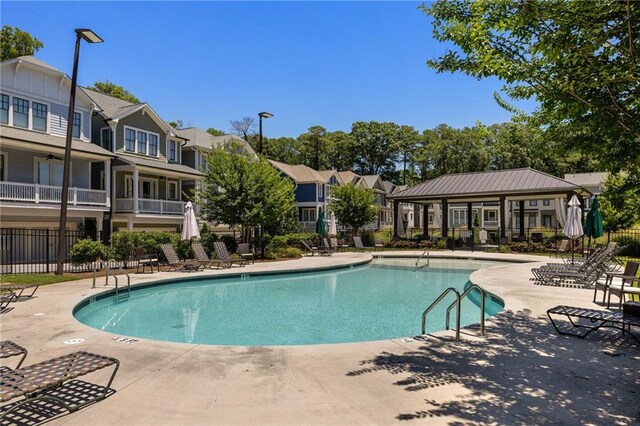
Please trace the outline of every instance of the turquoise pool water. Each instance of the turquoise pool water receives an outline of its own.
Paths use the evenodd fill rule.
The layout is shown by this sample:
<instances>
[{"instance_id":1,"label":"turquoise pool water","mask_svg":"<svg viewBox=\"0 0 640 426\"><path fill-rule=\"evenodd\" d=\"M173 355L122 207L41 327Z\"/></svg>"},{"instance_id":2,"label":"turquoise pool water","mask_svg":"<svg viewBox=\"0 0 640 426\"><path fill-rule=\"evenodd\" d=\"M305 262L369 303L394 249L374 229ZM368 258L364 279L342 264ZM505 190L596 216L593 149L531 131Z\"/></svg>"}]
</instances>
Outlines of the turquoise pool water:
<instances>
[{"instance_id":1,"label":"turquoise pool water","mask_svg":"<svg viewBox=\"0 0 640 426\"><path fill-rule=\"evenodd\" d=\"M489 262L452 261L432 260L430 268L414 271L414 260L386 260L354 268L315 273L303 273L185 281L134 289L129 300L115 303L112 296L81 304L74 313L77 320L89 326L119 335L176 342L225 345L299 345L370 341L412 336L420 333L422 311L446 289L452 286L462 290L474 270L496 264ZM472 300L463 301L462 325L468 325L479 322L480 309ZM444 330L444 312L448 303L442 303L429 317L428 332ZM496 298L487 298L487 316L494 315L503 308Z\"/></svg>"}]
</instances>

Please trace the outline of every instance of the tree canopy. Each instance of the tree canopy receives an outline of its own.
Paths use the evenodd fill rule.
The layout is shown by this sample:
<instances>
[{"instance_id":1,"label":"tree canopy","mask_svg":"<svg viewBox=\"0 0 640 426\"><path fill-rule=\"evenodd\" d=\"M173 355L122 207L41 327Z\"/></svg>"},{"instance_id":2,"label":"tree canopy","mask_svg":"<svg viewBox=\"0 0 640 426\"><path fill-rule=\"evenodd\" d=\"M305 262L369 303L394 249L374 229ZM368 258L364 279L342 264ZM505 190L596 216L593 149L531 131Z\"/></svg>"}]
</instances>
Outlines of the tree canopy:
<instances>
[{"instance_id":1,"label":"tree canopy","mask_svg":"<svg viewBox=\"0 0 640 426\"><path fill-rule=\"evenodd\" d=\"M331 194L332 198L328 209L335 214L337 220L344 225L352 228L355 236L360 228L376 219L378 212L378 207L374 205L375 199L375 194L373 190L360 187L350 184L345 184L332 187Z\"/></svg>"},{"instance_id":2,"label":"tree canopy","mask_svg":"<svg viewBox=\"0 0 640 426\"><path fill-rule=\"evenodd\" d=\"M504 82L503 92L512 100L534 99L538 106L528 119L537 126L544 126L546 134L569 152L577 151L596 159L599 167L615 172L626 169L628 177L637 181L640 168L640 70L638 59L640 44L640 2L608 0L594 2L557 0L541 1L526 1L494 0L490 1L441 0L422 6L422 10L433 18L433 34L437 40L456 45L438 58L426 62L438 72L462 72L477 78L497 77ZM524 115L497 95L499 102L520 117Z\"/></svg>"},{"instance_id":3,"label":"tree canopy","mask_svg":"<svg viewBox=\"0 0 640 426\"><path fill-rule=\"evenodd\" d=\"M103 82L95 82L92 86L88 87L89 89L130 102L136 104L141 103L141 101L134 95L123 87L109 81ZM176 125L179 125L178 121L182 123L180 120L176 121Z\"/></svg>"},{"instance_id":4,"label":"tree canopy","mask_svg":"<svg viewBox=\"0 0 640 426\"><path fill-rule=\"evenodd\" d=\"M218 148L207 155L207 171L205 175L203 188L197 193L198 201L202 207L203 216L208 220L233 226L252 227L267 225L274 226L275 224L287 222L291 217L295 217L297 209L294 194L294 185L289 179L282 177L276 169L262 156L256 159Z\"/></svg>"},{"instance_id":5,"label":"tree canopy","mask_svg":"<svg viewBox=\"0 0 640 426\"><path fill-rule=\"evenodd\" d=\"M16 58L22 56L33 56L39 50L44 47L44 44L39 40L28 33L16 27L12 27L7 25L3 25L0 36L0 61L4 61Z\"/></svg>"}]
</instances>

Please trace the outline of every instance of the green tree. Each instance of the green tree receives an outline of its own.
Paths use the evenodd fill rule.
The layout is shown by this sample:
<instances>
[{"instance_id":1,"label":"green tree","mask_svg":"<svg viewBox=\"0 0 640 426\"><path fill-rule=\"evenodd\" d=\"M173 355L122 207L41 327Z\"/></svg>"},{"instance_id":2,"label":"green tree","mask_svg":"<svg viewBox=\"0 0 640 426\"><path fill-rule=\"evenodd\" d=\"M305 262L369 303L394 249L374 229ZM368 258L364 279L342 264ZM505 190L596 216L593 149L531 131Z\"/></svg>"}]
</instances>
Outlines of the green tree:
<instances>
[{"instance_id":1,"label":"green tree","mask_svg":"<svg viewBox=\"0 0 640 426\"><path fill-rule=\"evenodd\" d=\"M246 116L239 120L230 120L231 132L242 138L246 141L249 141L250 136L255 133L255 119L252 117Z\"/></svg>"},{"instance_id":2,"label":"green tree","mask_svg":"<svg viewBox=\"0 0 640 426\"><path fill-rule=\"evenodd\" d=\"M375 201L375 194L372 190L356 186L352 184L344 184L332 187L332 199L329 206L329 210L335 214L337 220L345 226L352 228L355 236L361 227L377 219L378 207L374 205Z\"/></svg>"},{"instance_id":3,"label":"green tree","mask_svg":"<svg viewBox=\"0 0 640 426\"><path fill-rule=\"evenodd\" d=\"M217 128L209 128L205 131L208 133L214 136L224 136L226 133L224 131L216 129Z\"/></svg>"},{"instance_id":4,"label":"green tree","mask_svg":"<svg viewBox=\"0 0 640 426\"><path fill-rule=\"evenodd\" d=\"M492 1L440 0L429 5L423 5L422 10L433 18L433 34L437 40L456 45L441 56L426 63L439 72L463 72L476 78L497 77L505 82L503 90L511 100L535 99L538 106L530 118L536 124L544 125L547 134L571 152L575 149L598 160L599 166L615 172L626 169L628 178L638 180L635 175L640 168L640 72L638 57L640 46L640 2L608 0L598 1Z\"/></svg>"},{"instance_id":5,"label":"green tree","mask_svg":"<svg viewBox=\"0 0 640 426\"><path fill-rule=\"evenodd\" d=\"M327 133L328 147L328 152L327 156L329 168L341 171L353 169L354 159L353 141L350 134L340 131L336 131Z\"/></svg>"},{"instance_id":6,"label":"green tree","mask_svg":"<svg viewBox=\"0 0 640 426\"><path fill-rule=\"evenodd\" d=\"M398 135L398 125L394 123L381 123L374 121L369 122L356 122L352 124L351 136L353 141L352 147L356 156L354 164L356 172L363 175L367 175L382 174L385 179L395 171L395 166L398 156L396 148L396 143Z\"/></svg>"},{"instance_id":7,"label":"green tree","mask_svg":"<svg viewBox=\"0 0 640 426\"><path fill-rule=\"evenodd\" d=\"M3 25L0 35L0 50L1 54L0 61L4 61L16 58L22 56L33 56L39 50L44 47L43 43L28 33L16 27L12 27L7 25Z\"/></svg>"},{"instance_id":8,"label":"green tree","mask_svg":"<svg viewBox=\"0 0 640 426\"><path fill-rule=\"evenodd\" d=\"M289 164L299 164L303 162L299 140L295 138L285 137L279 138L263 138L263 154L268 158L277 161Z\"/></svg>"},{"instance_id":9,"label":"green tree","mask_svg":"<svg viewBox=\"0 0 640 426\"><path fill-rule=\"evenodd\" d=\"M402 175L402 184L407 185L407 165L413 161L412 155L420 138L419 132L411 126L403 125L399 127L397 137L395 143L395 148L399 154L400 157L403 164Z\"/></svg>"},{"instance_id":10,"label":"green tree","mask_svg":"<svg viewBox=\"0 0 640 426\"><path fill-rule=\"evenodd\" d=\"M599 199L601 203L601 208L605 229L615 231L631 227L640 221L640 199L636 195L636 189L631 187L625 177L620 174L610 174L605 181L604 190Z\"/></svg>"},{"instance_id":11,"label":"green tree","mask_svg":"<svg viewBox=\"0 0 640 426\"><path fill-rule=\"evenodd\" d=\"M118 98L122 100L136 104L142 103L135 95L134 95L123 87L109 81L103 82L95 82L92 86L88 87L89 89L111 96Z\"/></svg>"},{"instance_id":12,"label":"green tree","mask_svg":"<svg viewBox=\"0 0 640 426\"><path fill-rule=\"evenodd\" d=\"M304 164L316 170L322 170L328 168L328 145L327 130L321 126L313 126L308 129L308 132L299 136L300 146L304 162Z\"/></svg>"},{"instance_id":13,"label":"green tree","mask_svg":"<svg viewBox=\"0 0 640 426\"><path fill-rule=\"evenodd\" d=\"M171 121L168 122L168 124L174 128L179 130L184 128L184 124L182 120L178 119L177 120Z\"/></svg>"},{"instance_id":14,"label":"green tree","mask_svg":"<svg viewBox=\"0 0 640 426\"><path fill-rule=\"evenodd\" d=\"M207 155L208 168L204 178L203 188L197 193L198 201L202 207L202 213L205 219L235 227L241 226L244 230L259 227L277 228L279 224L286 224L297 211L294 194L294 184L288 179L280 175L276 169L271 166L265 157L251 158L240 154L227 152L220 148Z\"/></svg>"}]
</instances>

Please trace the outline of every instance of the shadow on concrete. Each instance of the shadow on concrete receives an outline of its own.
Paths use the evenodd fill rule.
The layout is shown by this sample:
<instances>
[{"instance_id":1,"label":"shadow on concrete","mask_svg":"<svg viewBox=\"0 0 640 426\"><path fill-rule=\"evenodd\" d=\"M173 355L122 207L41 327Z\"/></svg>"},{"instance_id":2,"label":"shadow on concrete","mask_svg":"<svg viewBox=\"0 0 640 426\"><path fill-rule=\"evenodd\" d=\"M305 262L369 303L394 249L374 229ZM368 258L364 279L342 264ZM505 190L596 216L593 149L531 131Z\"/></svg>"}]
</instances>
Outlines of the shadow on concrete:
<instances>
[{"instance_id":1,"label":"shadow on concrete","mask_svg":"<svg viewBox=\"0 0 640 426\"><path fill-rule=\"evenodd\" d=\"M348 373L352 377L383 371L400 377L393 385L402 387L409 392L423 392L425 396L425 407L417 407L415 412L398 413L397 420L434 419L445 416L456 418L449 424L464 425L493 423L502 424L630 424L640 421L640 349L632 339L612 330L601 330L585 339L557 335L547 318L529 318L526 313L505 312L493 318L487 329L487 339L473 339L463 335L461 342L443 339L431 339L416 349L398 353L384 352L370 359L361 362L362 368ZM469 335L478 331L469 328Z\"/></svg>"}]
</instances>

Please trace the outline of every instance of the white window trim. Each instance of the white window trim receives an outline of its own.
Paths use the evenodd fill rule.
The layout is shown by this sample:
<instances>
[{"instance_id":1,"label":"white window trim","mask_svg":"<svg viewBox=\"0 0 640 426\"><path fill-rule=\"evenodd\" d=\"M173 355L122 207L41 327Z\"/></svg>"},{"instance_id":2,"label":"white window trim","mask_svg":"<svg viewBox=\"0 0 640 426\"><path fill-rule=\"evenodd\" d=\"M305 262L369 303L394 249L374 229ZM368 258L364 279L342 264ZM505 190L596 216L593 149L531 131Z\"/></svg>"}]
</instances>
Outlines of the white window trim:
<instances>
[{"instance_id":1,"label":"white window trim","mask_svg":"<svg viewBox=\"0 0 640 426\"><path fill-rule=\"evenodd\" d=\"M0 180L3 181L7 181L8 179L8 159L9 155L8 153L4 151L0 151L0 155L3 155L4 157L4 165L3 163L4 176L0 176Z\"/></svg>"},{"instance_id":2,"label":"white window trim","mask_svg":"<svg viewBox=\"0 0 640 426\"><path fill-rule=\"evenodd\" d=\"M31 103L29 110L31 117L30 124L31 122L31 130L38 132L45 133L49 133L50 131L50 123L51 121L50 116L51 106L49 103L37 100L32 100ZM34 129L33 126L33 102L38 103L44 105L47 107L46 121L46 129L44 130Z\"/></svg>"},{"instance_id":3,"label":"white window trim","mask_svg":"<svg viewBox=\"0 0 640 426\"><path fill-rule=\"evenodd\" d=\"M301 208L301 221L304 222L312 222L317 220L316 215L316 208L312 207L304 207L306 208ZM313 217L315 218L311 219L309 217L309 213L313 211ZM306 221L305 218L305 212L307 212L307 216Z\"/></svg>"},{"instance_id":4,"label":"white window trim","mask_svg":"<svg viewBox=\"0 0 640 426\"><path fill-rule=\"evenodd\" d=\"M180 200L179 187L179 181L171 180L167 180L166 185L166 199L169 200ZM175 183L176 189L176 197L171 199L170 194L170 186Z\"/></svg>"},{"instance_id":5,"label":"white window trim","mask_svg":"<svg viewBox=\"0 0 640 426\"><path fill-rule=\"evenodd\" d=\"M143 197L142 184L144 182L150 182L155 188L155 198L148 198L154 200L158 200L159 194L159 181L158 179L143 177L138 177L138 200L146 199ZM135 192L133 186L133 175L125 175L125 186L124 190L125 198L132 198L134 197L133 193ZM127 193L128 186L130 181L132 182L131 186L132 192L130 196Z\"/></svg>"},{"instance_id":6,"label":"white window trim","mask_svg":"<svg viewBox=\"0 0 640 426\"><path fill-rule=\"evenodd\" d=\"M178 145L177 141L173 140L168 140L167 147L167 160L173 162L179 162L178 159L178 148L177 150ZM169 156L171 151L170 149L170 145L173 144L175 145L175 152L176 158L172 159Z\"/></svg>"},{"instance_id":7,"label":"white window trim","mask_svg":"<svg viewBox=\"0 0 640 426\"><path fill-rule=\"evenodd\" d=\"M137 128L130 126L125 125L123 131L124 148L125 152L139 155L143 155L148 156L154 158L159 158L161 152L160 147L161 143L160 134L146 130ZM126 134L127 128L135 132L134 148L133 152L126 149ZM140 153L137 151L138 145L138 132L147 133L147 138L145 150L145 153ZM158 144L157 149L157 154L154 156L149 154L149 135L156 135Z\"/></svg>"},{"instance_id":8,"label":"white window trim","mask_svg":"<svg viewBox=\"0 0 640 426\"><path fill-rule=\"evenodd\" d=\"M100 130L100 146L105 149L109 150L109 148L105 148L104 146L103 133L104 130L109 130L110 138L110 143L113 148L113 130L108 126L105 127L101 127Z\"/></svg>"},{"instance_id":9,"label":"white window trim","mask_svg":"<svg viewBox=\"0 0 640 426\"><path fill-rule=\"evenodd\" d=\"M79 126L80 132L78 137L72 137L78 140L82 140L84 132L83 131L83 112L81 111L74 111L74 116L76 113L80 115L80 124ZM72 128L73 129L73 117L68 121L67 125L71 125ZM73 130L72 130L72 134L73 134Z\"/></svg>"}]
</instances>

